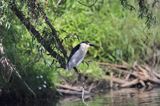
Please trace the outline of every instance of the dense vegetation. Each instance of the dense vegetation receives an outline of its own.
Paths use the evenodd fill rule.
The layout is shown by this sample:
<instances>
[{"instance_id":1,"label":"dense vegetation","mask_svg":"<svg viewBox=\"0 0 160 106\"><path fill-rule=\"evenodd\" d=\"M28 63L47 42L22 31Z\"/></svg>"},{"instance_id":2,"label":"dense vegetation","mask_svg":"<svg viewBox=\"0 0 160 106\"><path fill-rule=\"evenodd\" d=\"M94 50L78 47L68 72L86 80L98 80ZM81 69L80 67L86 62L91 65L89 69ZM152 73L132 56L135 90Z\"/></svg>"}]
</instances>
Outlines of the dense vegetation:
<instances>
[{"instance_id":1,"label":"dense vegetation","mask_svg":"<svg viewBox=\"0 0 160 106\"><path fill-rule=\"evenodd\" d=\"M85 0L78 0L80 1L72 0L32 0L16 0L16 4L19 10L23 12L24 15L45 38L50 39L52 31L45 22L44 18L46 14L52 24L56 30L68 55L73 47L80 42L86 40L96 44L100 48L96 49L92 48L89 51L85 61L90 62L89 66L85 63L81 64L78 68L82 72L87 74L91 76L96 76L97 79L103 74L102 70L98 66L98 62L124 63L123 62L133 63L134 61L145 62L157 52L155 50L159 49L160 41L160 29L159 22L160 16L159 5L157 2L154 7L152 7L148 4L146 8L147 10L141 8L137 5L135 0L131 0L128 4L127 0L91 0L93 1ZM29 31L27 29L24 24L20 21L11 9L12 2L8 0L2 0L0 3L0 37L3 41L3 45L5 49L6 55L16 67L17 69L24 79L34 91L45 91L46 88L50 88L54 87L54 83L57 83L61 81L61 76L72 78L73 71L71 72L66 71L62 68L59 69L60 65L53 56L50 55L44 47L38 42L36 37ZM64 55L54 44L50 46L59 54ZM0 82L1 83L0 87L3 87L5 84L2 79ZM51 43L55 43L54 41L50 41ZM42 9L44 13L40 10Z\"/></svg>"}]
</instances>

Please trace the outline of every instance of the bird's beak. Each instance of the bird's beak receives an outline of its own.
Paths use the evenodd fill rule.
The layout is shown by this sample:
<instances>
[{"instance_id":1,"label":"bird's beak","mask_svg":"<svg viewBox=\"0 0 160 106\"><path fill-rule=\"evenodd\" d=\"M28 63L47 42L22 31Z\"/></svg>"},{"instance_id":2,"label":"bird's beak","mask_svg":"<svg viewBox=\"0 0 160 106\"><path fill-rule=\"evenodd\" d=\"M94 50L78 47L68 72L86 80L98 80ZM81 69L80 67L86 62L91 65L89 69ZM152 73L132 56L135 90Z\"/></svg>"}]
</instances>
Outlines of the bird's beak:
<instances>
[{"instance_id":1,"label":"bird's beak","mask_svg":"<svg viewBox=\"0 0 160 106\"><path fill-rule=\"evenodd\" d=\"M97 47L95 44L89 43L89 46Z\"/></svg>"}]
</instances>

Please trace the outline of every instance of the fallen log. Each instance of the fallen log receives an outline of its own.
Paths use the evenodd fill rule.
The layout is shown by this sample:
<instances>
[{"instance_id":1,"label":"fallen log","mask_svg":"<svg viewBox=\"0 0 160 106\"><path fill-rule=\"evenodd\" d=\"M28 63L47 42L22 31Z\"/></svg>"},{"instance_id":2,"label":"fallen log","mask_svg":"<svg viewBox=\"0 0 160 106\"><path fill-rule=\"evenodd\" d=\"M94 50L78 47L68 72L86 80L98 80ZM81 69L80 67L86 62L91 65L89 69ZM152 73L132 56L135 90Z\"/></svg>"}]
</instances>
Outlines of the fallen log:
<instances>
[{"instance_id":1,"label":"fallen log","mask_svg":"<svg viewBox=\"0 0 160 106\"><path fill-rule=\"evenodd\" d=\"M70 90L58 89L57 90L58 92L63 94L70 95L82 95L82 92L74 91Z\"/></svg>"},{"instance_id":2,"label":"fallen log","mask_svg":"<svg viewBox=\"0 0 160 106\"><path fill-rule=\"evenodd\" d=\"M156 78L152 78L148 80L153 83L158 84L160 85L160 80Z\"/></svg>"},{"instance_id":3,"label":"fallen log","mask_svg":"<svg viewBox=\"0 0 160 106\"><path fill-rule=\"evenodd\" d=\"M56 86L61 89L65 89L79 92L82 92L82 87L68 86L70 85L64 84L66 85L58 84ZM89 94L91 92L84 90L85 95L86 94Z\"/></svg>"},{"instance_id":4,"label":"fallen log","mask_svg":"<svg viewBox=\"0 0 160 106\"><path fill-rule=\"evenodd\" d=\"M136 80L129 81L121 85L120 86L120 87L125 88L126 87L130 87L137 84L139 81L138 79L134 79Z\"/></svg>"},{"instance_id":5,"label":"fallen log","mask_svg":"<svg viewBox=\"0 0 160 106\"><path fill-rule=\"evenodd\" d=\"M112 71L108 71L111 73L109 74L113 77L107 76L102 77L106 80L108 80L112 82L113 82L111 85L113 86L113 84L114 83L116 83L120 85L118 86L123 88L126 87L130 87L134 85L141 84L142 87L147 87L149 82L152 83L149 85L154 84L160 85L160 74L157 73L146 65L138 65L137 63L135 64L130 68L129 67L127 71L126 68L127 70L127 66L125 66L125 69L123 66L112 65L107 63L105 65L103 62L103 65L110 66L109 69ZM119 74L124 74L121 77L118 75L117 74L119 71ZM112 74L115 73L114 77L113 75L111 75ZM122 67L123 67L124 68L120 68ZM131 71L128 71L129 70ZM117 76L119 77L116 77Z\"/></svg>"},{"instance_id":6,"label":"fallen log","mask_svg":"<svg viewBox=\"0 0 160 106\"><path fill-rule=\"evenodd\" d=\"M159 74L154 71L153 70L153 74L159 79L160 79L160 74Z\"/></svg>"},{"instance_id":7,"label":"fallen log","mask_svg":"<svg viewBox=\"0 0 160 106\"><path fill-rule=\"evenodd\" d=\"M139 86L144 89L151 89L155 86L153 85L160 85L160 74L159 74L154 70L153 70L146 65L139 65L136 63L131 67L124 65L126 66L121 65L104 63L100 63L104 66L106 66L106 69L103 70L108 72L108 74L104 75L101 79L96 82L93 81L93 82L88 85L87 86L86 80L84 83L83 81L84 85L83 84L79 82L77 85L79 86L70 86L72 85L67 83L63 85L62 84L58 84L57 87L59 92L64 94L71 95L81 95L82 99L85 94L89 95L91 93L98 92L98 90L101 91L105 91L106 87L102 88L103 86L100 87L99 85L102 85L98 83L107 84L108 88L124 88L139 87ZM111 83L106 83L99 81L102 80L106 82L110 82ZM84 87L82 90L82 86L86 85L85 86L85 90ZM79 84L82 84L82 85L78 85Z\"/></svg>"}]
</instances>

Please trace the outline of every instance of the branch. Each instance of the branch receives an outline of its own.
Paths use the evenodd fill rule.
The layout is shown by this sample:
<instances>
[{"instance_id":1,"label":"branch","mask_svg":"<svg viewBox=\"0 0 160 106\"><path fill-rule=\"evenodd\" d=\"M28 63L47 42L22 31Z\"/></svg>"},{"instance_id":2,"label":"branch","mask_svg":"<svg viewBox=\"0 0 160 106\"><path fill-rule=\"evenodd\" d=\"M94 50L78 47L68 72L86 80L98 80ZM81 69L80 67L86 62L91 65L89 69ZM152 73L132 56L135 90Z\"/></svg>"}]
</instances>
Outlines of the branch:
<instances>
[{"instance_id":1,"label":"branch","mask_svg":"<svg viewBox=\"0 0 160 106\"><path fill-rule=\"evenodd\" d=\"M137 84L138 82L139 84L139 80L137 79L133 79L135 80L129 81L119 86L124 88L125 87L129 87Z\"/></svg>"},{"instance_id":2,"label":"branch","mask_svg":"<svg viewBox=\"0 0 160 106\"><path fill-rule=\"evenodd\" d=\"M63 44L62 46L62 43L57 34L57 31L56 30L49 20L49 19L45 13L44 10L40 5L41 4L37 4L38 6L39 11L40 11L45 19L46 24L49 26L52 32L52 35L54 39L52 40L54 40L56 44L55 44L57 49L59 49L65 58L68 58L67 53L66 49L65 51Z\"/></svg>"},{"instance_id":3,"label":"branch","mask_svg":"<svg viewBox=\"0 0 160 106\"><path fill-rule=\"evenodd\" d=\"M45 41L45 37L44 39L41 34L36 30L34 26L30 23L29 19L26 18L22 12L22 11L19 10L14 2L12 3L10 3L10 7L13 12L24 25L27 29L28 31L32 33L35 38L36 38L39 43L41 43L42 46L48 51L50 55L56 59L60 64L62 68L65 68L66 64L65 66L65 58L64 58L61 56L51 48L51 45L47 45L49 44Z\"/></svg>"},{"instance_id":4,"label":"branch","mask_svg":"<svg viewBox=\"0 0 160 106\"><path fill-rule=\"evenodd\" d=\"M57 84L56 86L59 88L64 89L72 90L73 91L82 92L82 88L81 90L80 88L68 85ZM86 94L89 94L91 92L84 90L85 95Z\"/></svg>"},{"instance_id":5,"label":"branch","mask_svg":"<svg viewBox=\"0 0 160 106\"><path fill-rule=\"evenodd\" d=\"M58 37L57 33L55 29L50 22L47 16L45 18L45 21L48 25L52 31L52 35L54 36L55 42L56 43L58 43L56 45L59 50L61 50L61 51L66 59L67 57L68 59L67 52L64 48L59 38Z\"/></svg>"},{"instance_id":6,"label":"branch","mask_svg":"<svg viewBox=\"0 0 160 106\"><path fill-rule=\"evenodd\" d=\"M29 86L22 78L20 74L18 72L14 66L7 57L3 56L5 53L4 53L2 44L0 41L0 46L1 44L0 49L0 68L1 74L3 78L6 82L9 82L12 75L13 76L19 79L16 80L14 79L15 80L17 85L21 84L22 82L22 84L24 84L19 86L24 86L35 98L36 96L35 92L29 87ZM17 82L20 81L21 83L19 83Z\"/></svg>"},{"instance_id":7,"label":"branch","mask_svg":"<svg viewBox=\"0 0 160 106\"><path fill-rule=\"evenodd\" d=\"M68 95L80 95L81 97L82 93L83 92L74 91L70 90L66 89L68 90L62 89L57 89L58 92L61 93Z\"/></svg>"}]
</instances>

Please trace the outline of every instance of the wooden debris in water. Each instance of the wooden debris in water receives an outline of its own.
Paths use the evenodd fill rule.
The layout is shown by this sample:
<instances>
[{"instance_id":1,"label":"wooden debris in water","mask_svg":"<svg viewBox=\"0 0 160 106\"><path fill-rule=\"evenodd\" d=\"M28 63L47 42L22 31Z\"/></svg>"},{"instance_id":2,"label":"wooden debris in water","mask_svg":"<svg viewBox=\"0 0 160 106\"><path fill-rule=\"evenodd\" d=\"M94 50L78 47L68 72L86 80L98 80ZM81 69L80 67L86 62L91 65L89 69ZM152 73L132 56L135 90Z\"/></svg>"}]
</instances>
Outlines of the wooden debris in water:
<instances>
[{"instance_id":1,"label":"wooden debris in water","mask_svg":"<svg viewBox=\"0 0 160 106\"><path fill-rule=\"evenodd\" d=\"M102 64L107 66L109 67L105 67L110 69L110 72L108 73L115 73L116 71L116 74L113 75L112 78L107 75L103 77L105 80L109 80L115 82L113 83L117 83L120 88L129 87L133 87L137 85L140 85L142 87L146 87L146 88L153 85L160 85L160 74L158 74L155 70L151 69L148 65L141 65L135 64L131 67L128 66L128 68L125 64L125 66L121 65L116 65L104 64ZM117 73L119 73L123 74L123 76L121 77L117 77ZM127 77L124 77L125 76ZM149 83L151 84L148 84Z\"/></svg>"},{"instance_id":2,"label":"wooden debris in water","mask_svg":"<svg viewBox=\"0 0 160 106\"><path fill-rule=\"evenodd\" d=\"M87 90L84 90L84 88L75 86L72 86L68 84L62 85L63 84L58 84L56 85L57 87L57 91L64 94L69 95L74 95L72 94L77 95L82 95L83 92L85 95L90 94L91 93Z\"/></svg>"}]
</instances>

